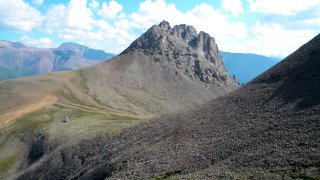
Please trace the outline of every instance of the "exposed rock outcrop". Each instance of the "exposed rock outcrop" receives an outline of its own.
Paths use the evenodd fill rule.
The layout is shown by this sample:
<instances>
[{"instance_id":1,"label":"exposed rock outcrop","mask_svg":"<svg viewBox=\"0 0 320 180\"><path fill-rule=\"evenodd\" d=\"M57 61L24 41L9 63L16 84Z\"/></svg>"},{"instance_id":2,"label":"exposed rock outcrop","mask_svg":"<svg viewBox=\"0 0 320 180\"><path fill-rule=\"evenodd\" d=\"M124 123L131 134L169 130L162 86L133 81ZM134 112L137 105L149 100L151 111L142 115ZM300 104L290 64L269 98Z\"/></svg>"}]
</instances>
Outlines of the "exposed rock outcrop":
<instances>
[{"instance_id":1,"label":"exposed rock outcrop","mask_svg":"<svg viewBox=\"0 0 320 180\"><path fill-rule=\"evenodd\" d=\"M186 24L177 25L172 28L168 22L164 21L157 25L153 26L144 34L130 45L122 54L134 51L138 51L148 56L153 56L155 61L169 61L177 67L179 71L177 74L184 74L191 79L197 78L206 83L212 83L230 85L230 84L237 85L239 84L237 80L228 76L220 55L219 50L214 38L209 35L208 33L204 32L197 33L196 29L192 26L184 25Z\"/></svg>"}]
</instances>

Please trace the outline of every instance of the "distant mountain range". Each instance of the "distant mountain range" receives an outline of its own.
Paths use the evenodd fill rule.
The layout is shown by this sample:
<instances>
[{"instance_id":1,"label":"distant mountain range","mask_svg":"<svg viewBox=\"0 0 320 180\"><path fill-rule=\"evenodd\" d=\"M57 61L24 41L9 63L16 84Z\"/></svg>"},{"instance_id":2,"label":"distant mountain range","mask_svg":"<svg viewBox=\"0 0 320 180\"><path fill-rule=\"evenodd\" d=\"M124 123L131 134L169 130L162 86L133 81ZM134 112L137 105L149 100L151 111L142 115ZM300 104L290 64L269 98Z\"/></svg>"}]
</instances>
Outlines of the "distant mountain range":
<instances>
[{"instance_id":1,"label":"distant mountain range","mask_svg":"<svg viewBox=\"0 0 320 180\"><path fill-rule=\"evenodd\" d=\"M58 48L46 48L48 49L41 48L29 47L22 44L18 42L13 42L0 40L0 80L12 79L14 78L40 74L58 71L70 70L77 69L90 66L111 58L116 54L107 53L101 50L97 50L84 46L70 42L61 44Z\"/></svg>"},{"instance_id":2,"label":"distant mountain range","mask_svg":"<svg viewBox=\"0 0 320 180\"><path fill-rule=\"evenodd\" d=\"M235 75L235 76L239 81L242 85L247 83L262 73L276 64L280 61L280 59L272 57L263 56L263 55L244 53L239 53L221 52L221 54L224 64L228 70L228 74L231 76Z\"/></svg>"},{"instance_id":3,"label":"distant mountain range","mask_svg":"<svg viewBox=\"0 0 320 180\"><path fill-rule=\"evenodd\" d=\"M57 71L74 70L90 66L111 58L115 56L115 54L107 53L102 50L98 50L74 43L69 42L61 44L58 48L52 48L46 49L30 47L24 45L18 42L0 41L0 80L14 79L15 78L52 72ZM222 59L228 71L229 77L234 75L241 84L245 84L257 76L277 63L280 59L277 58L264 56L256 54L221 52Z\"/></svg>"}]
</instances>

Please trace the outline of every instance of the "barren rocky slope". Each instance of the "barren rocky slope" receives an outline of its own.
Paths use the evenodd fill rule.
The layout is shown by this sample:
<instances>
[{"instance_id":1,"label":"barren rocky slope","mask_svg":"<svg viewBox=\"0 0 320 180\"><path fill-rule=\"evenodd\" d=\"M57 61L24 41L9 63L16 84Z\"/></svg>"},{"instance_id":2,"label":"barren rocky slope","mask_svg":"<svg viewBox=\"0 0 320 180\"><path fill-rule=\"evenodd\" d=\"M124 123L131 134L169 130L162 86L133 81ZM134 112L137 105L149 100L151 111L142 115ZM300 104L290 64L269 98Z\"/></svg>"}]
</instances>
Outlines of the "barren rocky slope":
<instances>
[{"instance_id":1,"label":"barren rocky slope","mask_svg":"<svg viewBox=\"0 0 320 180\"><path fill-rule=\"evenodd\" d=\"M27 168L23 173L19 175L19 179L29 179L50 177L60 179L70 178L83 179L89 178L102 179L106 178L137 179L161 178L202 179L296 179L317 179L320 175L320 102L319 98L320 86L320 34L285 59L281 63L264 73L244 87L230 94L189 110L163 116L125 130L107 138L99 137L83 141L75 146L55 151Z\"/></svg>"},{"instance_id":2,"label":"barren rocky slope","mask_svg":"<svg viewBox=\"0 0 320 180\"><path fill-rule=\"evenodd\" d=\"M165 21L159 25L155 25L139 38L127 49L120 55L106 62L81 70L49 74L0 82L0 105L0 167L6 167L0 170L0 179L16 172L21 172L32 165L42 162L56 152L70 147L82 140L99 136L104 137L136 124L147 119L168 113L199 105L210 100L228 93L240 87L236 79L227 76L226 71L222 64L218 49L214 39L204 32L197 33L193 27L185 25L172 27ZM71 120L67 123L62 123L67 115Z\"/></svg>"},{"instance_id":3,"label":"barren rocky slope","mask_svg":"<svg viewBox=\"0 0 320 180\"><path fill-rule=\"evenodd\" d=\"M132 110L141 114L161 114L164 112L172 112L182 108L191 107L197 104L201 104L209 100L223 95L234 90L239 87L237 80L228 76L225 68L222 63L218 48L213 38L206 33L202 32L198 34L192 26L180 25L171 28L168 22L164 21L158 25L155 25L135 41L123 52L120 55L106 63L100 64L91 68L83 69L81 72L87 84L88 90L91 96L98 97L100 102L105 105L124 110ZM112 86L105 86L105 84L112 84Z\"/></svg>"}]
</instances>

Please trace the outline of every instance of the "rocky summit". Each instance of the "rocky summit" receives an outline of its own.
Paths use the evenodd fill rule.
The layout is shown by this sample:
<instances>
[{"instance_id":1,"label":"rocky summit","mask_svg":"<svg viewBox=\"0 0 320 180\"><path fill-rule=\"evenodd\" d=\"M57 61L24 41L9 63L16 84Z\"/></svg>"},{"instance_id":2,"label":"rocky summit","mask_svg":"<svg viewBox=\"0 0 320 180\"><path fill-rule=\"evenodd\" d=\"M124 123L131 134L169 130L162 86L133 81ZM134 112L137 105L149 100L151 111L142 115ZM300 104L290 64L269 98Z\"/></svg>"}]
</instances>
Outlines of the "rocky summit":
<instances>
[{"instance_id":1,"label":"rocky summit","mask_svg":"<svg viewBox=\"0 0 320 180\"><path fill-rule=\"evenodd\" d=\"M172 28L168 22L164 21L157 25L153 26L145 33L131 44L130 47L121 53L122 54L134 51L140 52L148 56L153 57L155 62L164 61L171 62L177 69L177 76L183 74L192 79L198 79L207 83L211 83L238 86L238 81L234 78L228 77L227 72L223 64L219 50L214 38L207 33L202 31L199 34L194 27L185 24L177 25Z\"/></svg>"}]
</instances>

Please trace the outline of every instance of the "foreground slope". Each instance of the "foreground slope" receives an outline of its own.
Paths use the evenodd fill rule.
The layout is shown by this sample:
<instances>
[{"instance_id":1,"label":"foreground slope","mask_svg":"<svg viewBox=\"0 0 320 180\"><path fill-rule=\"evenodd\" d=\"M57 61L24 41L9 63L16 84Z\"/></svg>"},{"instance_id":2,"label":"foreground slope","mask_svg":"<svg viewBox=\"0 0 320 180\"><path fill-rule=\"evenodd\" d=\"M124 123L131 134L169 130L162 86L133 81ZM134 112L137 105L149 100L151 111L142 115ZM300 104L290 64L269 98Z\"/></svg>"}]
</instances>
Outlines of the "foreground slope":
<instances>
[{"instance_id":1,"label":"foreground slope","mask_svg":"<svg viewBox=\"0 0 320 180\"><path fill-rule=\"evenodd\" d=\"M49 74L0 82L0 132L0 164L6 164L6 169L0 172L0 178L24 169L38 162L44 162L45 158L56 152L73 146L81 140L99 136L104 137L149 118L195 106L231 92L239 87L237 80L228 76L226 71L222 64L218 49L214 39L204 32L197 33L193 26L181 25L172 27L165 21L158 25L154 25L148 31L135 41L120 55L106 62L81 70ZM63 123L67 116L70 121Z\"/></svg>"},{"instance_id":2,"label":"foreground slope","mask_svg":"<svg viewBox=\"0 0 320 180\"><path fill-rule=\"evenodd\" d=\"M244 87L228 95L187 111L166 115L128 129L108 138L96 138L83 141L75 146L54 152L40 161L35 163L18 175L20 179L26 179L51 177L58 178L94 178L98 179L109 178L166 178L170 177L177 178L205 179L234 178L247 179L251 178L274 179L317 179L320 175L320 116L320 101L319 97L320 85L320 34L274 67L261 75Z\"/></svg>"}]
</instances>

